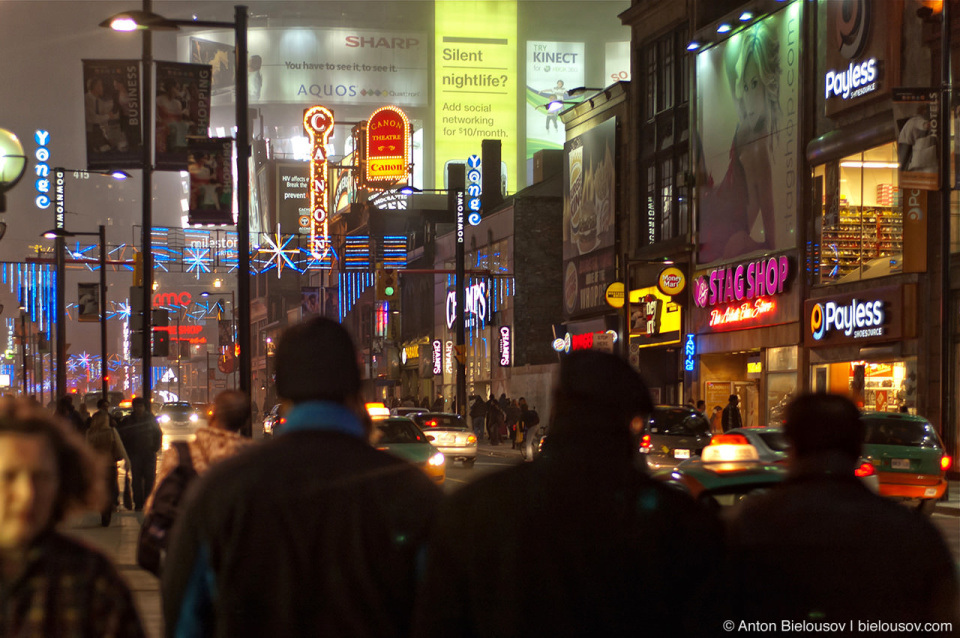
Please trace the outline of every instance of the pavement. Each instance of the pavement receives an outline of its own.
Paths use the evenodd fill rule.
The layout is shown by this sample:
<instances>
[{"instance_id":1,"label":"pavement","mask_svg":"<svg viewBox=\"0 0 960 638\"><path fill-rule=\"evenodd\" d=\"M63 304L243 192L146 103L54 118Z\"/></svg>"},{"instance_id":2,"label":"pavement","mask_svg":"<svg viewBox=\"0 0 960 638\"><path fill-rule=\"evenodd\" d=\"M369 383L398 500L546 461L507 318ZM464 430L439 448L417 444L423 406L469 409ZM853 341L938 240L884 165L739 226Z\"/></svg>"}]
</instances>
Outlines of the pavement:
<instances>
[{"instance_id":1,"label":"pavement","mask_svg":"<svg viewBox=\"0 0 960 638\"><path fill-rule=\"evenodd\" d=\"M950 516L960 517L960 481L956 480L948 480L948 490L946 494L946 498L938 502L935 509L935 513Z\"/></svg>"}]
</instances>

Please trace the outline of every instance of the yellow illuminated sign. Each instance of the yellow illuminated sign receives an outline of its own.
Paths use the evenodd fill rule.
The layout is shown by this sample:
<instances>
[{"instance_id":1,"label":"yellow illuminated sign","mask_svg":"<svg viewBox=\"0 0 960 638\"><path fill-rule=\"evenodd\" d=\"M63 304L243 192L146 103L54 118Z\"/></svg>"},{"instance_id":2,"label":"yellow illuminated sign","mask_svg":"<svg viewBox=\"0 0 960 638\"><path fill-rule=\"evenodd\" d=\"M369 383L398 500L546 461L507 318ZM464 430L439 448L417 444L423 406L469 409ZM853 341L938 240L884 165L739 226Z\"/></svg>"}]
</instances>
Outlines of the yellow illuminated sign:
<instances>
[{"instance_id":1,"label":"yellow illuminated sign","mask_svg":"<svg viewBox=\"0 0 960 638\"><path fill-rule=\"evenodd\" d=\"M631 320L630 336L648 336L652 337L677 332L677 340L669 343L679 343L681 324L681 307L672 301L670 296L664 294L655 286L631 290L629 295ZM650 345L664 345L663 341Z\"/></svg>"},{"instance_id":2,"label":"yellow illuminated sign","mask_svg":"<svg viewBox=\"0 0 960 638\"><path fill-rule=\"evenodd\" d=\"M304 114L303 125L310 139L311 148L310 171L310 234L308 249L315 258L323 259L330 248L329 229L329 217L327 209L327 154L326 147L329 136L333 133L334 121L332 112L320 105L308 108Z\"/></svg>"},{"instance_id":3,"label":"yellow illuminated sign","mask_svg":"<svg viewBox=\"0 0 960 638\"><path fill-rule=\"evenodd\" d=\"M386 182L390 187L405 184L408 175L410 160L410 124L406 115L399 107L387 106L379 109L373 113L366 126L366 167L365 178L367 182Z\"/></svg>"},{"instance_id":4,"label":"yellow illuminated sign","mask_svg":"<svg viewBox=\"0 0 960 638\"><path fill-rule=\"evenodd\" d=\"M447 162L463 163L470 155L477 153L483 139L500 139L508 183L515 183L517 172L517 0L491 0L464 2L435 2L435 149L436 184L445 184Z\"/></svg>"},{"instance_id":5,"label":"yellow illuminated sign","mask_svg":"<svg viewBox=\"0 0 960 638\"><path fill-rule=\"evenodd\" d=\"M758 362L747 362L747 374L758 374L762 372L762 362L756 361Z\"/></svg>"}]
</instances>

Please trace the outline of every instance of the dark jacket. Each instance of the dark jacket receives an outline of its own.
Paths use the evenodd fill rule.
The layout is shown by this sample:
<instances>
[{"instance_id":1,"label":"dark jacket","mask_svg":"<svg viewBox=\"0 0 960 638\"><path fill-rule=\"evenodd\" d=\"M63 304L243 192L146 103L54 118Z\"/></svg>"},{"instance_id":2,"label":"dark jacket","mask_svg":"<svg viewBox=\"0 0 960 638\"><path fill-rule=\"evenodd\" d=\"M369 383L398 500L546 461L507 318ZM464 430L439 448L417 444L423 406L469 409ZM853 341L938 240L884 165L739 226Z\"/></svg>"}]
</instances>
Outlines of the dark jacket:
<instances>
[{"instance_id":1,"label":"dark jacket","mask_svg":"<svg viewBox=\"0 0 960 638\"><path fill-rule=\"evenodd\" d=\"M175 530L163 577L163 598L166 633L172 637L182 616L206 619L213 627L205 635L226 637L301 636L407 636L414 598L416 562L442 494L422 471L353 435L327 431L289 431L275 439L223 462L203 476ZM210 618L192 609L198 598L194 580L198 576L215 588L218 597Z\"/></svg>"},{"instance_id":2,"label":"dark jacket","mask_svg":"<svg viewBox=\"0 0 960 638\"><path fill-rule=\"evenodd\" d=\"M959 624L957 576L951 555L937 529L927 519L897 503L869 491L848 469L846 475L811 472L792 477L768 493L745 502L730 527L731 567L730 590L736 593L729 617L778 622L782 619L845 622L870 619L887 621L952 622L956 632ZM860 635L849 628L839 635Z\"/></svg>"},{"instance_id":3,"label":"dark jacket","mask_svg":"<svg viewBox=\"0 0 960 638\"><path fill-rule=\"evenodd\" d=\"M470 408L469 415L472 417L485 417L487 414L488 407L486 402L479 398L476 398Z\"/></svg>"},{"instance_id":4,"label":"dark jacket","mask_svg":"<svg viewBox=\"0 0 960 638\"><path fill-rule=\"evenodd\" d=\"M573 451L559 449L555 454L481 478L447 496L429 545L422 592L417 604L415 637L497 636L705 636L717 631L722 622L707 612L715 598L722 553L722 528L715 518L678 491L661 485L633 467L631 458L615 460L601 440Z\"/></svg>"},{"instance_id":5,"label":"dark jacket","mask_svg":"<svg viewBox=\"0 0 960 638\"><path fill-rule=\"evenodd\" d=\"M732 429L744 427L743 425L740 411L738 405L728 404L722 411L721 423L722 431L726 432Z\"/></svg>"},{"instance_id":6,"label":"dark jacket","mask_svg":"<svg viewBox=\"0 0 960 638\"><path fill-rule=\"evenodd\" d=\"M162 432L158 424L156 417L145 411L139 418L134 414L130 414L121 421L117 428L125 449L130 457L143 457L157 454L162 447Z\"/></svg>"}]
</instances>

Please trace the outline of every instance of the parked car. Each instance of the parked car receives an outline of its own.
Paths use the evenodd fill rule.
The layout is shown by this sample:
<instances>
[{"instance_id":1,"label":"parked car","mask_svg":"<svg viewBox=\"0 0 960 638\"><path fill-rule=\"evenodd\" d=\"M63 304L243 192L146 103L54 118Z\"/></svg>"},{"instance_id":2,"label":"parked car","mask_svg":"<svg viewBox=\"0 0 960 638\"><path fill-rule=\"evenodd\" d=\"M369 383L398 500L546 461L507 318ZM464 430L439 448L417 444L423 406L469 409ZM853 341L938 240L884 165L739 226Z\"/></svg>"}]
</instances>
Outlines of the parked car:
<instances>
[{"instance_id":1,"label":"parked car","mask_svg":"<svg viewBox=\"0 0 960 638\"><path fill-rule=\"evenodd\" d=\"M391 453L412 463L421 469L438 484L442 485L445 481L446 463L446 457L430 442L432 437L428 437L411 419L403 417L392 417L374 421L375 430L373 438L373 443L377 448Z\"/></svg>"},{"instance_id":2,"label":"parked car","mask_svg":"<svg viewBox=\"0 0 960 638\"><path fill-rule=\"evenodd\" d=\"M640 453L644 455L648 467L652 470L673 469L682 461L698 455L710 441L711 437L709 422L704 415L691 406L679 406L657 405L640 433Z\"/></svg>"},{"instance_id":3,"label":"parked car","mask_svg":"<svg viewBox=\"0 0 960 638\"><path fill-rule=\"evenodd\" d=\"M432 441L433 445L441 451L450 462L462 461L465 468L473 468L476 461L478 448L477 437L467 425L463 417L457 414L422 412L409 416Z\"/></svg>"},{"instance_id":4,"label":"parked car","mask_svg":"<svg viewBox=\"0 0 960 638\"><path fill-rule=\"evenodd\" d=\"M917 506L920 511L926 514L932 514L937 502L947 490L946 472L950 469L952 460L933 426L921 416L900 413L866 412L861 418L866 427L863 455L877 470L880 494Z\"/></svg>"},{"instance_id":5,"label":"parked car","mask_svg":"<svg viewBox=\"0 0 960 638\"><path fill-rule=\"evenodd\" d=\"M428 408L418 407L401 406L399 407L390 408L389 411L392 416L405 416L409 417L415 415L429 412Z\"/></svg>"}]
</instances>

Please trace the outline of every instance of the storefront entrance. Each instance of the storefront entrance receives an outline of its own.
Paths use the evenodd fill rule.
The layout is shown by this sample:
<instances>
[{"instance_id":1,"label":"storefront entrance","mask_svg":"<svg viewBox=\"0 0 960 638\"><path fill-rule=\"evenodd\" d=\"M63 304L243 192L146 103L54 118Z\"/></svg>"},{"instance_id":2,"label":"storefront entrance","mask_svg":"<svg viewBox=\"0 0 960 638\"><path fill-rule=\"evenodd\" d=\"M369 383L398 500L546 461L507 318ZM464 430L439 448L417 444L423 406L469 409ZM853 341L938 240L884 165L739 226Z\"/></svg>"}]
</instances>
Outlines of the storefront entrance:
<instances>
[{"instance_id":1,"label":"storefront entrance","mask_svg":"<svg viewBox=\"0 0 960 638\"><path fill-rule=\"evenodd\" d=\"M895 412L905 409L915 413L917 390L916 358L911 358L903 360L884 362L855 361L812 365L812 387L815 392L827 392L848 396L863 409L868 411Z\"/></svg>"}]
</instances>

